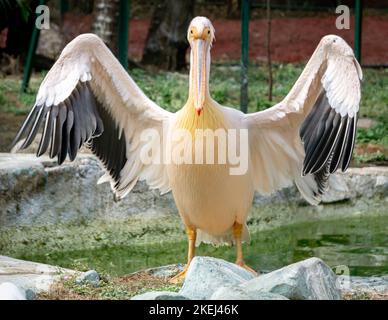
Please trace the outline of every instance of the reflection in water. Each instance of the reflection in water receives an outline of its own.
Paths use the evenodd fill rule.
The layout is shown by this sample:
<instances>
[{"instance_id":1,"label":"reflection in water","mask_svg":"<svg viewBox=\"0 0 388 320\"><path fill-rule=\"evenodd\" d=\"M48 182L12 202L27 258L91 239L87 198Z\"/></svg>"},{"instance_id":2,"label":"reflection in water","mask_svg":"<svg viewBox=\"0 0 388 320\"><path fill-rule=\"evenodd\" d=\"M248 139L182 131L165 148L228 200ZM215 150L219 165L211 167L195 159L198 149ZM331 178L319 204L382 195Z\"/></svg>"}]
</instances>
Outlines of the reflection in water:
<instances>
[{"instance_id":1,"label":"reflection in water","mask_svg":"<svg viewBox=\"0 0 388 320\"><path fill-rule=\"evenodd\" d=\"M320 221L289 226L267 231L252 233L250 245L244 245L246 263L257 269L269 271L306 258L315 256L319 257L332 267L342 265L348 266L351 275L367 276L388 274L388 217L381 216L377 217L351 218L333 221ZM180 262L184 262L186 258L186 242L163 242L151 245L104 247L90 250L70 251L44 255L24 256L20 258L68 267L83 267L100 271L115 275L122 275L141 269ZM223 247L217 248L207 245L201 245L198 249L198 255L207 255L222 258L232 262L235 258L235 251L233 247Z\"/></svg>"}]
</instances>

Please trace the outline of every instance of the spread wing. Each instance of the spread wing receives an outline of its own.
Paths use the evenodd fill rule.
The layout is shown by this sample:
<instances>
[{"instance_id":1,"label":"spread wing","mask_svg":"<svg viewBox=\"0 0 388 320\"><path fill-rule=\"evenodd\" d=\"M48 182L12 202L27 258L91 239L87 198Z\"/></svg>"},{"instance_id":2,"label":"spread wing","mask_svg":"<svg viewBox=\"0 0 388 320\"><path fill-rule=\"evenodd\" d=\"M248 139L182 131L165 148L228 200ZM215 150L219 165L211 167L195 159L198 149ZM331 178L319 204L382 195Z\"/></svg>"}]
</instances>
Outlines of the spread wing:
<instances>
[{"instance_id":1,"label":"spread wing","mask_svg":"<svg viewBox=\"0 0 388 320\"><path fill-rule=\"evenodd\" d=\"M17 135L14 142L22 149L27 147L41 129L42 135L37 153L37 157L49 150L50 158L57 157L59 165L68 157L73 161L82 145L86 144L101 161L107 172L102 181L109 181L116 195L120 198L125 196L133 187L139 179L145 179L151 188L157 188L164 192L169 191L169 183L165 168L162 164L144 164L140 159L140 151L144 143L140 137L144 129L155 129L161 136L163 125L168 123L172 115L147 98L101 40L94 34L84 34L76 38L65 47L57 61L44 79L37 94L36 102Z\"/></svg>"},{"instance_id":2,"label":"spread wing","mask_svg":"<svg viewBox=\"0 0 388 320\"><path fill-rule=\"evenodd\" d=\"M249 129L251 157L255 186L259 192L271 192L286 186L294 181L303 195L309 202L314 204L318 203L327 186L329 175L339 168L344 171L348 168L351 158L355 140L357 119L361 95L360 89L362 76L362 72L352 50L341 37L330 35L323 38L316 49L301 75L285 99L278 104L264 111L246 115L244 119Z\"/></svg>"}]
</instances>

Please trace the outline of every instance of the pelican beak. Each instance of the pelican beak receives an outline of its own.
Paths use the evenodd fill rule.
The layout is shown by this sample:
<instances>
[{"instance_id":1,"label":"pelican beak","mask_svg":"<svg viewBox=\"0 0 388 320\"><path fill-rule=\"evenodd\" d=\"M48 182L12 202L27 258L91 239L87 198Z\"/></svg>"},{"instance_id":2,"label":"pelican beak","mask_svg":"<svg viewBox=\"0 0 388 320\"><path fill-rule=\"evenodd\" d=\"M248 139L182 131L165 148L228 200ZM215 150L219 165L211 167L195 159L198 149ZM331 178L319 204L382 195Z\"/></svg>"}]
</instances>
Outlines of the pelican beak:
<instances>
[{"instance_id":1,"label":"pelican beak","mask_svg":"<svg viewBox=\"0 0 388 320\"><path fill-rule=\"evenodd\" d=\"M194 66L194 71L192 80L194 85L194 106L199 117L203 108L207 91L207 74L206 70L207 66L206 59L206 40L200 39L195 39L193 42Z\"/></svg>"}]
</instances>

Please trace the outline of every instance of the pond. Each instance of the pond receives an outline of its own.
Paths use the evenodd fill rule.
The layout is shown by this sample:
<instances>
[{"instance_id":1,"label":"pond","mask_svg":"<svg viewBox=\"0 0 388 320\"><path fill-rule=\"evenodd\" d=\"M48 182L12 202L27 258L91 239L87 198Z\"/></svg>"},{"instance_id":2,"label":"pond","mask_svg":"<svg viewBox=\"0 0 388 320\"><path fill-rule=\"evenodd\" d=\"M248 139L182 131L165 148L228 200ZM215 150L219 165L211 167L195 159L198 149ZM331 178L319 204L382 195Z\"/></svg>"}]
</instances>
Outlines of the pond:
<instances>
[{"instance_id":1,"label":"pond","mask_svg":"<svg viewBox=\"0 0 388 320\"><path fill-rule=\"evenodd\" d=\"M332 267L339 266L337 270L341 273L349 271L350 275L361 276L379 276L388 274L388 216L384 215L362 216L338 220L320 221L296 224L265 231L251 233L251 244L244 245L245 259L247 264L256 269L270 271L313 256L319 257ZM128 246L108 246L87 250L64 251L47 254L24 255L19 258L72 268L80 268L93 269L112 275L124 275L142 269L181 262L185 262L187 242L160 241L160 243L146 244L139 244ZM235 249L231 247L215 247L202 244L197 250L197 254L218 257L232 262L235 258Z\"/></svg>"}]
</instances>

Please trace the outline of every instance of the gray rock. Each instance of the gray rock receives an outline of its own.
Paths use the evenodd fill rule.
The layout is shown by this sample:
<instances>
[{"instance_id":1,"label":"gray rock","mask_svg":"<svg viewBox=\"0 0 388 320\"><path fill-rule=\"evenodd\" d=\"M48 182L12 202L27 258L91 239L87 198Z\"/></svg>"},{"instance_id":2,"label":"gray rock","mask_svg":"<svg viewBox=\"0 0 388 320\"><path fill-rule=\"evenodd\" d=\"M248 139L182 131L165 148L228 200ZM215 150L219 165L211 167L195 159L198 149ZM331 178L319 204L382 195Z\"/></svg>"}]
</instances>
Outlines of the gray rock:
<instances>
[{"instance_id":1,"label":"gray rock","mask_svg":"<svg viewBox=\"0 0 388 320\"><path fill-rule=\"evenodd\" d=\"M152 276L163 279L171 278L175 275L184 270L185 265L181 264L171 264L173 265L162 266L139 271L132 274L142 273L144 272Z\"/></svg>"},{"instance_id":2,"label":"gray rock","mask_svg":"<svg viewBox=\"0 0 388 320\"><path fill-rule=\"evenodd\" d=\"M19 289L16 285L10 282L4 282L0 284L0 300L26 300L26 296L24 290Z\"/></svg>"},{"instance_id":3,"label":"gray rock","mask_svg":"<svg viewBox=\"0 0 388 320\"><path fill-rule=\"evenodd\" d=\"M327 266L320 258L312 258L293 264L267 274L260 276L241 285L244 290L250 292L269 292L279 294L293 300L337 300L341 299L341 293L336 284L336 276L329 266Z\"/></svg>"},{"instance_id":4,"label":"gray rock","mask_svg":"<svg viewBox=\"0 0 388 320\"><path fill-rule=\"evenodd\" d=\"M235 286L252 279L256 277L253 274L242 268L232 263L219 259L208 257L200 257L198 256L193 259L188 270L183 286L179 293L191 299L198 299L200 300L209 299L218 288L226 285Z\"/></svg>"},{"instance_id":5,"label":"gray rock","mask_svg":"<svg viewBox=\"0 0 388 320\"><path fill-rule=\"evenodd\" d=\"M343 175L336 174L338 175L332 175L329 177L328 186L328 190L323 194L322 199L322 203L333 203L351 199L354 195L354 194L348 186Z\"/></svg>"},{"instance_id":6,"label":"gray rock","mask_svg":"<svg viewBox=\"0 0 388 320\"><path fill-rule=\"evenodd\" d=\"M30 289L28 289L25 291L26 299L29 300L35 300L36 298L36 292Z\"/></svg>"},{"instance_id":7,"label":"gray rock","mask_svg":"<svg viewBox=\"0 0 388 320\"><path fill-rule=\"evenodd\" d=\"M274 293L258 291L248 291L240 286L236 287L222 287L216 290L210 298L210 300L290 300L285 297L281 295Z\"/></svg>"},{"instance_id":8,"label":"gray rock","mask_svg":"<svg viewBox=\"0 0 388 320\"><path fill-rule=\"evenodd\" d=\"M353 197L366 197L364 198L372 197L376 195L388 195L388 167L365 167L361 168L352 168L347 171L348 172L342 175L346 181L347 185L351 187L353 193Z\"/></svg>"},{"instance_id":9,"label":"gray rock","mask_svg":"<svg viewBox=\"0 0 388 320\"><path fill-rule=\"evenodd\" d=\"M131 300L189 300L189 299L179 294L174 292L164 291L150 291L152 292L147 292L143 294L137 295L131 298Z\"/></svg>"},{"instance_id":10,"label":"gray rock","mask_svg":"<svg viewBox=\"0 0 388 320\"><path fill-rule=\"evenodd\" d=\"M56 160L45 156L38 158L32 154L18 154L0 153L0 227L43 225L84 221L91 221L97 219L124 219L140 213L145 217L161 216L170 215L177 212L171 193L161 196L157 190L149 190L144 182L139 182L128 196L116 203L108 183L97 185L97 181L104 173L99 161L92 155L80 154L74 162L65 161L61 166L57 165Z\"/></svg>"},{"instance_id":11,"label":"gray rock","mask_svg":"<svg viewBox=\"0 0 388 320\"><path fill-rule=\"evenodd\" d=\"M88 284L98 287L99 285L100 278L98 273L94 270L90 270L86 272L85 272L80 275L75 279L75 283L79 285L86 284Z\"/></svg>"},{"instance_id":12,"label":"gray rock","mask_svg":"<svg viewBox=\"0 0 388 320\"><path fill-rule=\"evenodd\" d=\"M30 290L35 293L43 292L47 292L54 283L64 278L73 276L77 274L77 272L72 270L62 268L39 263L31 262L12 258L4 256L0 256L0 284L3 283L11 282L22 290ZM29 300L33 295L32 293L28 293Z\"/></svg>"}]
</instances>

